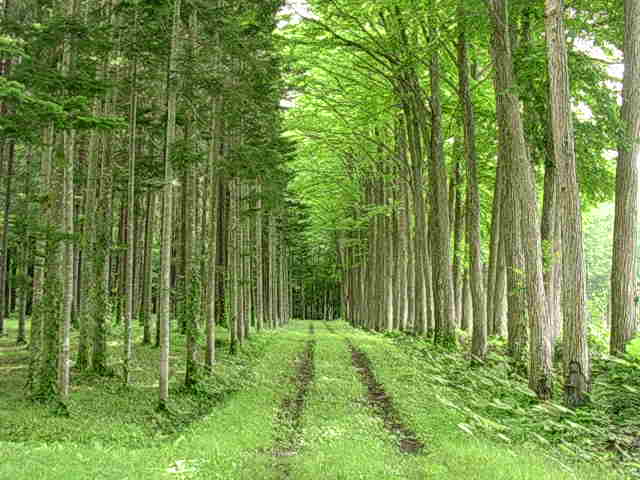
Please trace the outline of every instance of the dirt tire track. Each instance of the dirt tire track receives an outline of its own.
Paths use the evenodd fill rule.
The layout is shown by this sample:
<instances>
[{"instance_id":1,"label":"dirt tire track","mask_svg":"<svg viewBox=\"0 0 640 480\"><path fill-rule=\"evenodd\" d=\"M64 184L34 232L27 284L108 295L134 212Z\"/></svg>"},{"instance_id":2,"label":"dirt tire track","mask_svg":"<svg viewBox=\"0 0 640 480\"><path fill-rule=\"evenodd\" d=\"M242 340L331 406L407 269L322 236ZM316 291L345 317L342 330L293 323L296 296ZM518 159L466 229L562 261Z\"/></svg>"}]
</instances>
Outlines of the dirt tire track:
<instances>
[{"instance_id":1,"label":"dirt tire track","mask_svg":"<svg viewBox=\"0 0 640 480\"><path fill-rule=\"evenodd\" d=\"M296 373L291 377L291 381L295 386L295 391L283 399L276 417L276 441L271 451L272 455L277 458L276 467L280 474L281 478L291 478L290 465L284 460L297 454L296 448L300 441L300 432L302 421L302 416L305 406L305 401L315 376L314 354L316 341L313 339L306 342L305 349L298 355ZM310 334L314 334L313 325L310 324Z\"/></svg>"},{"instance_id":2,"label":"dirt tire track","mask_svg":"<svg viewBox=\"0 0 640 480\"><path fill-rule=\"evenodd\" d=\"M403 453L417 454L423 451L425 446L423 442L418 439L416 434L403 423L399 413L395 407L391 398L386 392L383 385L377 381L370 361L367 355L362 351L355 347L351 341L346 339L352 358L352 363L360 375L361 381L367 388L368 392L368 399L369 403L375 412L383 421L385 428L397 437L399 450Z\"/></svg>"}]
</instances>

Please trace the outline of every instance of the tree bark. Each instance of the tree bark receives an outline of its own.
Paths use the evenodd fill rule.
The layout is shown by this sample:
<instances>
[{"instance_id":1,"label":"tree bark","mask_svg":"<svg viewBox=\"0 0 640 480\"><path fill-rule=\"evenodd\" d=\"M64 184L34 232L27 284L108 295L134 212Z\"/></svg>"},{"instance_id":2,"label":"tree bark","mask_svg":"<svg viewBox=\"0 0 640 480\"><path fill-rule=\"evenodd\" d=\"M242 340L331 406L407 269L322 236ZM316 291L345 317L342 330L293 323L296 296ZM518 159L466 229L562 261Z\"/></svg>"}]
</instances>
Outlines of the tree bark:
<instances>
[{"instance_id":1,"label":"tree bark","mask_svg":"<svg viewBox=\"0 0 640 480\"><path fill-rule=\"evenodd\" d=\"M563 290L562 294L563 323L563 354L565 402L571 409L586 404L590 381L590 369L587 339L586 300L581 209L576 169L575 146L570 96L568 60L564 22L564 0L546 0L545 19L550 85L550 97L555 159L560 171L560 200L563 216L562 228Z\"/></svg>"},{"instance_id":2,"label":"tree bark","mask_svg":"<svg viewBox=\"0 0 640 480\"><path fill-rule=\"evenodd\" d=\"M480 207L479 184L477 168L477 162L474 106L470 86L468 50L466 35L467 24L466 17L465 0L460 0L458 8L458 16L460 28L458 48L459 95L463 106L464 140L464 148L467 166L467 223L466 227L468 250L470 265L470 279L469 283L473 301L473 322L472 353L473 357L480 361L484 361L487 351L487 332L486 299L484 294L481 249Z\"/></svg>"},{"instance_id":3,"label":"tree bark","mask_svg":"<svg viewBox=\"0 0 640 480\"><path fill-rule=\"evenodd\" d=\"M181 0L174 0L174 5L170 52L166 83L167 99L166 109L167 113L165 138L164 161L164 171L162 231L160 292L159 297L160 347L159 386L159 409L166 410L168 400L170 333L170 326L171 266L172 221L173 212L172 191L173 174L171 160L172 152L175 140L177 87L176 75L179 26L180 18Z\"/></svg>"},{"instance_id":4,"label":"tree bark","mask_svg":"<svg viewBox=\"0 0 640 480\"><path fill-rule=\"evenodd\" d=\"M0 336L4 335L4 326L5 318L9 316L10 304L7 297L7 293L8 253L9 223L9 219L11 210L12 192L12 183L14 174L15 150L15 143L10 140L5 143L2 150L6 151L6 158L5 199L4 205L2 239L0 243Z\"/></svg>"},{"instance_id":5,"label":"tree bark","mask_svg":"<svg viewBox=\"0 0 640 480\"><path fill-rule=\"evenodd\" d=\"M143 327L143 344L150 345L152 340L152 303L153 281L153 255L155 239L156 195L155 191L149 190L147 193L147 205L144 248L143 283L142 302L140 314Z\"/></svg>"},{"instance_id":6,"label":"tree bark","mask_svg":"<svg viewBox=\"0 0 640 480\"><path fill-rule=\"evenodd\" d=\"M543 277L542 254L540 242L540 227L533 174L526 149L519 100L517 95L510 41L510 29L505 0L489 0L490 10L492 19L496 74L497 95L501 97L504 107L504 123L501 127L504 131L504 138L507 142L511 158L510 179L519 196L519 202L522 208L521 223L525 256L528 310L530 335L529 386L541 400L545 400L551 397L553 380L552 375L551 328L546 303Z\"/></svg>"},{"instance_id":7,"label":"tree bark","mask_svg":"<svg viewBox=\"0 0 640 480\"><path fill-rule=\"evenodd\" d=\"M637 140L640 136L640 4L634 0L624 0L625 27L624 32L624 56L623 103L621 112L624 134L619 143L616 176L615 211L611 284L611 326L610 349L611 354L618 355L624 353L628 343L635 335L638 329L634 300L636 295L638 284L636 277L636 269L638 218L638 160L640 153L640 144Z\"/></svg>"},{"instance_id":8,"label":"tree bark","mask_svg":"<svg viewBox=\"0 0 640 480\"><path fill-rule=\"evenodd\" d=\"M123 336L123 381L126 386L130 383L133 337L132 323L133 324L135 241L136 199L135 195L137 140L137 106L138 102L137 85L137 60L134 58L131 75L131 83L128 156L127 217L126 237L127 245L126 268L125 276L126 280L126 286L125 290L126 300ZM136 15L134 22L138 21Z\"/></svg>"},{"instance_id":9,"label":"tree bark","mask_svg":"<svg viewBox=\"0 0 640 480\"><path fill-rule=\"evenodd\" d=\"M430 67L431 95L430 99L431 113L431 147L430 170L430 186L432 197L434 201L430 212L431 222L431 233L433 237L431 257L433 261L435 329L435 342L447 345L456 343L455 330L456 325L451 270L450 243L450 230L447 194L447 175L443 149L442 114L440 84L440 67L437 53L431 56Z\"/></svg>"}]
</instances>

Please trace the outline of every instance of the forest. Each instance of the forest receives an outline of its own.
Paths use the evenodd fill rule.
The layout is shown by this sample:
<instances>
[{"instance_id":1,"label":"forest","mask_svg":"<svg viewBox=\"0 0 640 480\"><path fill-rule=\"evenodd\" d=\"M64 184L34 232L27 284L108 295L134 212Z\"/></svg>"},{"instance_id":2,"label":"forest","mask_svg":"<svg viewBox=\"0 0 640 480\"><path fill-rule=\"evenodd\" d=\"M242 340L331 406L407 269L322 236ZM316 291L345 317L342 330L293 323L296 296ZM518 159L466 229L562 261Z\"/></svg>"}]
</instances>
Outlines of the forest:
<instances>
[{"instance_id":1,"label":"forest","mask_svg":"<svg viewBox=\"0 0 640 480\"><path fill-rule=\"evenodd\" d=\"M640 160L640 4L639 0L41 0L0 0L0 479L94 479L625 479L640 478L640 251L638 243Z\"/></svg>"}]
</instances>

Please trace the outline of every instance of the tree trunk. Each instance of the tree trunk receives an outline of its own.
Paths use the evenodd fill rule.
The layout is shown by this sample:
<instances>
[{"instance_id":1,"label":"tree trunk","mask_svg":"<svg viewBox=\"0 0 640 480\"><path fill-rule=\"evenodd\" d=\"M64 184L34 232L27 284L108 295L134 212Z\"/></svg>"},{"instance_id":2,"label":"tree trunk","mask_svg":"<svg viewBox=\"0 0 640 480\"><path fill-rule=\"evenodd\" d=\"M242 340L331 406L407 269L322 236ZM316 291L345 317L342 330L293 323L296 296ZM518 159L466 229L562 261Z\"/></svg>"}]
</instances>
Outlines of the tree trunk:
<instances>
[{"instance_id":1,"label":"tree trunk","mask_svg":"<svg viewBox=\"0 0 640 480\"><path fill-rule=\"evenodd\" d=\"M155 238L156 197L156 193L151 190L147 190L147 205L144 247L143 283L142 302L140 313L143 329L143 344L150 345L152 340L151 334L152 320L152 303L153 281L153 257Z\"/></svg>"},{"instance_id":2,"label":"tree trunk","mask_svg":"<svg viewBox=\"0 0 640 480\"><path fill-rule=\"evenodd\" d=\"M259 178L256 184L257 188L256 223L256 237L255 241L256 253L256 327L258 331L262 330L264 321L264 288L263 265L264 261L263 256L263 230L262 191L262 184Z\"/></svg>"},{"instance_id":3,"label":"tree trunk","mask_svg":"<svg viewBox=\"0 0 640 480\"><path fill-rule=\"evenodd\" d=\"M211 374L215 361L215 337L217 294L217 271L218 251L221 247L218 242L219 211L222 200L219 195L220 187L220 180L217 172L219 160L219 152L221 128L218 117L220 108L220 103L217 98L212 101L211 132L211 139L209 144L208 161L209 189L209 209L210 207L208 238L207 294L206 348L205 359L205 366Z\"/></svg>"},{"instance_id":4,"label":"tree trunk","mask_svg":"<svg viewBox=\"0 0 640 480\"><path fill-rule=\"evenodd\" d=\"M590 370L587 340L584 265L581 208L577 178L572 115L570 97L568 60L564 22L564 0L546 0L545 19L550 85L550 97L555 159L560 171L560 200L563 216L562 228L563 290L563 358L565 382L565 403L573 409L586 403L590 380Z\"/></svg>"},{"instance_id":5,"label":"tree trunk","mask_svg":"<svg viewBox=\"0 0 640 480\"><path fill-rule=\"evenodd\" d=\"M433 237L431 257L433 261L435 329L435 342L447 345L456 343L455 330L456 325L451 270L450 245L450 231L447 192L447 175L443 149L442 114L440 84L440 67L437 52L431 57L430 68L431 94L430 100L431 112L431 147L430 170L430 187L434 202L431 209L431 233Z\"/></svg>"},{"instance_id":6,"label":"tree trunk","mask_svg":"<svg viewBox=\"0 0 640 480\"><path fill-rule=\"evenodd\" d=\"M640 136L640 4L633 0L624 0L625 29L624 34L624 56L623 103L621 113L624 131L624 135L619 144L616 177L615 210L611 288L611 326L610 349L611 354L618 355L624 353L627 344L635 335L638 329L638 323L635 317L635 298L637 290L636 268L638 217L638 160L640 153L640 144L637 140Z\"/></svg>"},{"instance_id":7,"label":"tree trunk","mask_svg":"<svg viewBox=\"0 0 640 480\"><path fill-rule=\"evenodd\" d=\"M465 0L460 0L458 11L458 16L460 28L458 50L459 92L463 109L465 155L467 166L467 223L466 227L468 250L470 265L470 286L473 302L473 321L472 356L478 360L484 361L487 350L487 333L486 298L484 294L482 266L481 245L480 210L479 183L477 168L476 137L475 132L475 111L470 86L468 50L466 38L466 20Z\"/></svg>"},{"instance_id":8,"label":"tree trunk","mask_svg":"<svg viewBox=\"0 0 640 480\"><path fill-rule=\"evenodd\" d=\"M463 192L461 166L462 158L457 158L454 173L454 178L451 183L452 196L453 200L450 204L452 216L452 224L454 228L453 237L453 255L452 276L454 299L455 320L459 321L462 315L463 291L462 292L463 284L464 268L463 261L465 257L465 221L467 213L465 207L465 201L463 198ZM454 147L456 158L459 154L458 149L459 140L456 138Z\"/></svg>"},{"instance_id":9,"label":"tree trunk","mask_svg":"<svg viewBox=\"0 0 640 480\"><path fill-rule=\"evenodd\" d=\"M171 159L175 139L176 119L177 82L175 77L177 73L177 55L181 0L174 0L174 6L171 41L171 45L166 82L167 101L166 106L167 115L166 124L164 158L164 171L162 231L160 292L159 293L160 350L159 383L159 410L166 410L168 400L170 333L170 326L171 266L172 220L173 213L172 188L173 177Z\"/></svg>"},{"instance_id":10,"label":"tree trunk","mask_svg":"<svg viewBox=\"0 0 640 480\"><path fill-rule=\"evenodd\" d=\"M5 318L9 316L10 305L6 295L7 291L6 286L7 282L8 262L8 249L9 223L12 195L12 182L14 174L13 170L15 158L15 142L9 141L3 146L6 151L7 162L5 184L5 197L3 219L2 241L0 243L0 336L4 336L4 324Z\"/></svg>"},{"instance_id":11,"label":"tree trunk","mask_svg":"<svg viewBox=\"0 0 640 480\"><path fill-rule=\"evenodd\" d=\"M137 62L134 58L131 75L131 85L129 129L128 162L127 213L126 239L127 243L126 270L125 274L126 282L125 294L126 300L123 336L123 381L126 386L130 383L130 379L132 355L133 333L132 327L133 321L135 244L136 240L135 235L136 204L135 189L136 174L135 169L137 149L137 106L138 102L137 85ZM134 22L138 21L136 15Z\"/></svg>"},{"instance_id":12,"label":"tree trunk","mask_svg":"<svg viewBox=\"0 0 640 480\"><path fill-rule=\"evenodd\" d=\"M510 43L508 17L504 0L490 0L494 35L497 95L502 97L506 122L501 127L504 131L504 138L507 142L511 158L510 173L508 177L517 191L522 210L521 215L521 223L525 255L527 295L530 337L529 387L544 401L552 396L552 374L551 328L546 303L543 277L542 254L540 240L540 227L533 174L526 150L519 99L516 93L516 84L513 72L513 62Z\"/></svg>"}]
</instances>

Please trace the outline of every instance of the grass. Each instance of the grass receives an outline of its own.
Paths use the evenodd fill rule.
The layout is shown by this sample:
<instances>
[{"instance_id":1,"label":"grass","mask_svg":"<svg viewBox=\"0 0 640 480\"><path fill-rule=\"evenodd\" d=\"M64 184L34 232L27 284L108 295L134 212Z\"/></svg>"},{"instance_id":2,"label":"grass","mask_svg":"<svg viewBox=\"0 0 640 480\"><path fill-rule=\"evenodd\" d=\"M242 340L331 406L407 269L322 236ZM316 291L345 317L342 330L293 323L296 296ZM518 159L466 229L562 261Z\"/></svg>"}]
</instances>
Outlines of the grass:
<instances>
[{"instance_id":1,"label":"grass","mask_svg":"<svg viewBox=\"0 0 640 480\"><path fill-rule=\"evenodd\" d=\"M71 417L66 418L52 414L50 406L30 401L25 390L28 352L23 348L16 350L14 346L15 333L17 329L15 320L8 320L8 336L0 339L0 390L2 397L0 404L0 440L48 442L70 441L79 444L108 444L113 443L131 448L139 448L164 439L169 435L175 433L209 409L212 397L208 403L181 388L185 370L185 345L184 336L176 334L172 335L171 368L171 407L174 413L170 418L153 413L158 401L158 364L159 350L149 345L141 345L142 330L136 325L134 340L134 364L130 386L124 387L119 375L122 346L119 329L112 327L108 342L108 358L112 360L109 366L117 375L105 377L80 373L72 369L71 390L68 404ZM248 361L248 356L257 353L251 350L237 362L228 358L226 343L221 342L218 355L224 366L220 368L230 376ZM75 331L72 337L72 353L77 349L78 335ZM220 328L217 334L226 339L227 330Z\"/></svg>"},{"instance_id":2,"label":"grass","mask_svg":"<svg viewBox=\"0 0 640 480\"><path fill-rule=\"evenodd\" d=\"M394 395L397 406L409 423L430 447L429 461L426 466L428 478L519 479L608 479L623 478L622 474L612 472L612 464L605 460L591 457L588 461L576 455L569 442L562 447L542 442L530 430L526 436L502 422L506 407L515 416L525 412L510 404L515 398L526 398L533 408L540 409L548 420L554 411L559 412L554 405L541 406L531 398L524 382L509 384L510 391L502 390L504 397L487 399L483 392L491 394L493 382L499 383L500 379L491 378L491 371L485 376L471 370L461 354L454 355L432 351L430 356L425 355L423 350L408 349L391 342L386 336L353 331L352 335L360 339L362 349L369 354L380 379ZM475 376L479 379L472 390L464 380L466 376ZM490 410L476 408L486 400L493 403Z\"/></svg>"},{"instance_id":3,"label":"grass","mask_svg":"<svg viewBox=\"0 0 640 480\"><path fill-rule=\"evenodd\" d=\"M237 358L222 357L216 368L216 374L195 393L182 392L178 387L181 380L183 344L180 335L174 336L174 375L171 406L174 415L170 420L155 413L157 350L137 346L135 385L123 390L116 379L75 378L69 418L56 417L49 409L23 399L20 369L3 370L7 365L6 337L0 345L0 479L46 478L50 480L110 479L277 479L286 476L298 479L559 479L619 479L596 464L579 464L567 454L515 438L504 442L475 425L448 381L436 374L426 358L385 336L357 331L343 323L331 322L335 333L330 333L320 322L315 322L315 376L307 396L293 456L273 455L278 442L278 413L284 398L290 397L296 386L291 380L296 368L295 360L310 338L309 322L297 321L282 329L255 334ZM405 423L427 444L423 454L404 454L399 451L396 437L385 429L382 421L367 403L366 390L352 364L345 337L368 355L379 381L383 383ZM121 349L114 343L114 358ZM447 364L439 364L438 371L447 369Z\"/></svg>"},{"instance_id":4,"label":"grass","mask_svg":"<svg viewBox=\"0 0 640 480\"><path fill-rule=\"evenodd\" d=\"M384 430L382 421L368 408L364 388L357 373L351 364L351 356L342 337L329 332L319 323L315 329L317 338L316 355L316 375L315 388L311 391L304 416L303 443L300 454L292 459L292 477L302 479L358 479L403 479L422 478L420 467L411 456L399 454L393 438Z\"/></svg>"}]
</instances>

